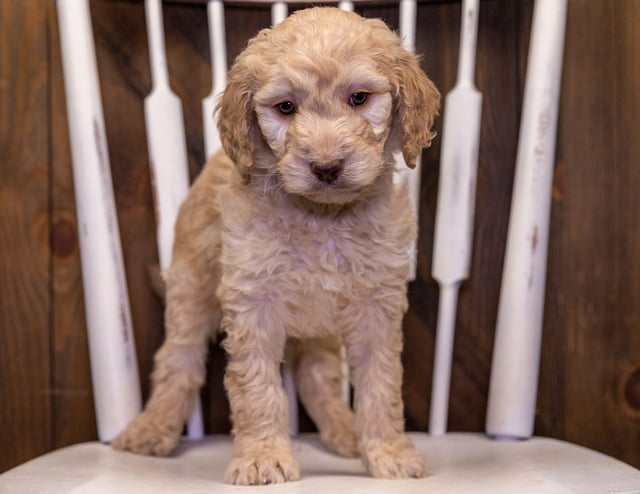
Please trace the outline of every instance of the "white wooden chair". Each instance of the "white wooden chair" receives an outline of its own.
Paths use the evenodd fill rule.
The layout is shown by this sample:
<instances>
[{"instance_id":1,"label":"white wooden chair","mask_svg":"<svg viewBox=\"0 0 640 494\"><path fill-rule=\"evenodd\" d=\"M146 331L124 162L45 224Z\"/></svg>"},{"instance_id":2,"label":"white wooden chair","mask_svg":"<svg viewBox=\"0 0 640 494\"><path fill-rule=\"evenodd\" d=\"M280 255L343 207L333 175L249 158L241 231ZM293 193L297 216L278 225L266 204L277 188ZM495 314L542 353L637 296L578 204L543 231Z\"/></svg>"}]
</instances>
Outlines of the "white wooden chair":
<instances>
[{"instance_id":1,"label":"white wooden chair","mask_svg":"<svg viewBox=\"0 0 640 494\"><path fill-rule=\"evenodd\" d=\"M294 452L301 465L303 479L299 482L261 487L266 492L291 493L518 493L640 493L640 471L605 455L557 440L532 437L546 254L545 214L548 219L549 176L553 161L560 59L552 54L561 54L566 0L538 0L535 14L514 195L488 413L487 434L445 434L449 370L453 321L443 323L438 335L438 349L432 405L431 435L412 432L411 437L428 458L432 476L418 480L376 480L368 477L359 459L342 459L324 451L315 434L299 434L294 440ZM113 451L106 444L140 408L140 394L125 283L115 217L108 158L87 0L58 0L79 223L92 226L81 237L82 264L90 345L103 351L92 353L92 369L100 442L78 444L42 456L0 475L0 493L68 493L257 492L260 488L228 486L221 481L233 447L229 436L211 436L196 441L185 438L172 458L145 457ZM168 126L159 128L148 125L148 137L162 221L158 227L160 262L166 266L175 210L187 189L185 150L180 104L169 88L162 36L160 0L147 1L155 96L147 102L147 117L161 111ZM542 252L534 282L538 296L518 297L518 269L523 263L519 229L529 221L536 221ZM213 95L224 87L225 58L222 1L210 0L208 10L212 28ZM556 98L545 136L526 121L538 110L536 96L541 91ZM453 285L454 291L467 273L456 268L461 259L450 260L435 274L446 292ZM401 0L401 25L410 49L415 22L415 1ZM219 145L209 119L205 119L208 155ZM196 413L190 424L190 436L199 437L203 432ZM273 4L274 23L286 15L286 3ZM469 186L475 181L473 146L469 147ZM162 158L169 156L170 163L185 163L184 169L162 167ZM212 115L213 96L202 104L206 115ZM462 204L467 219L473 216L473 202ZM455 294L440 315L455 311ZM459 274L448 278L443 274L448 263ZM517 390L502 378L507 374L516 377ZM477 14L477 1L463 4ZM530 156L535 154L537 167L527 167ZM99 399L106 395L112 397L108 406ZM90 259L104 259L99 265ZM471 129L465 137L473 140ZM345 1L341 8L353 7ZM547 69L537 69L541 62Z\"/></svg>"}]
</instances>

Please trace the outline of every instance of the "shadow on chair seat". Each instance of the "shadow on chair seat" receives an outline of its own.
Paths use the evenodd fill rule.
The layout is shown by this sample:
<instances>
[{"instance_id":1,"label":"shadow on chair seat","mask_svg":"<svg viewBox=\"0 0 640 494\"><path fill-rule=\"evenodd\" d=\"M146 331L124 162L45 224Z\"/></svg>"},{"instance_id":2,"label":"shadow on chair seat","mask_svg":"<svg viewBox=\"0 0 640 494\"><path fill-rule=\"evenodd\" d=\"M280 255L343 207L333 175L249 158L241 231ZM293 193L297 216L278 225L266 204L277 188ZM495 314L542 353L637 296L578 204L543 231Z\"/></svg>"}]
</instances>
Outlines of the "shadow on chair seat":
<instances>
[{"instance_id":1,"label":"shadow on chair seat","mask_svg":"<svg viewBox=\"0 0 640 494\"><path fill-rule=\"evenodd\" d=\"M574 493L587 494L613 493L640 494L640 471L614 459L587 449L552 439L538 438L517 442L493 441L480 434L453 434L437 437L414 433L411 438L427 457L432 476L419 480L379 480L368 477L359 459L344 459L327 452L314 434L301 435L294 442L295 455L301 465L303 479L298 482L267 486L262 488L229 486L222 483L223 472L232 452L231 439L227 436L210 436L200 442L183 442L174 457L164 458L140 456L115 451L100 443L86 443L68 447L33 460L0 476L0 493L18 492L22 494L41 493L53 494L66 493L198 493L202 492L231 493L256 492L356 494L430 493L517 494L541 493L550 494Z\"/></svg>"}]
</instances>

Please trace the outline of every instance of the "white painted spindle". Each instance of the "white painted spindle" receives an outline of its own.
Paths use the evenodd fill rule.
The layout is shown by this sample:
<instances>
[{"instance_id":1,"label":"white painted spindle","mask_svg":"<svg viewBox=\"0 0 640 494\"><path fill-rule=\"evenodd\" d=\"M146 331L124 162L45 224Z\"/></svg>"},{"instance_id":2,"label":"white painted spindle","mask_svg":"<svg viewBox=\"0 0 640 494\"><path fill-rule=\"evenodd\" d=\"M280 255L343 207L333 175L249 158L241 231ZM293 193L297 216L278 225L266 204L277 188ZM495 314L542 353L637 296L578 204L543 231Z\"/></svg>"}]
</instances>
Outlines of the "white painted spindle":
<instances>
[{"instance_id":1,"label":"white painted spindle","mask_svg":"<svg viewBox=\"0 0 640 494\"><path fill-rule=\"evenodd\" d=\"M500 297L490 385L486 430L489 435L504 438L529 438L533 432L544 306L549 222L552 183L567 4L567 0L536 0L535 4L529 53L510 219Z\"/></svg>"},{"instance_id":2,"label":"white painted spindle","mask_svg":"<svg viewBox=\"0 0 640 494\"><path fill-rule=\"evenodd\" d=\"M110 441L139 413L141 406L141 395L129 304L113 190L100 91L90 13L87 0L57 0L67 110L71 147L85 307L98 435L101 441Z\"/></svg>"},{"instance_id":3,"label":"white painted spindle","mask_svg":"<svg viewBox=\"0 0 640 494\"><path fill-rule=\"evenodd\" d=\"M224 10L223 0L209 0L207 8L209 32L212 79L211 91L207 97L203 99L202 105L204 141L205 145L205 159L208 159L222 147L214 115L217 99L224 90L226 83L227 61Z\"/></svg>"},{"instance_id":4,"label":"white painted spindle","mask_svg":"<svg viewBox=\"0 0 640 494\"><path fill-rule=\"evenodd\" d=\"M469 275L472 248L476 182L482 103L482 96L474 85L476 48L479 7L479 0L463 0L461 14L460 49L456 84L446 97L444 119L437 209L436 216L432 273L440 286L440 294L431 403L429 432L433 435L440 435L446 432L458 292L460 285Z\"/></svg>"},{"instance_id":5,"label":"white painted spindle","mask_svg":"<svg viewBox=\"0 0 640 494\"><path fill-rule=\"evenodd\" d=\"M284 20L288 15L288 7L286 2L280 1L281 2L276 2L272 4L271 8L272 22L273 27L278 24Z\"/></svg>"},{"instance_id":6,"label":"white painted spindle","mask_svg":"<svg viewBox=\"0 0 640 494\"><path fill-rule=\"evenodd\" d=\"M185 128L181 102L170 87L165 47L161 0L145 0L145 6L152 76L152 91L145 99L144 106L146 131L157 218L157 238L160 266L163 271L170 267L174 238L174 229L180 205L188 193L189 183ZM199 393L196 393L194 409L188 424L189 438L196 439L203 437L203 427Z\"/></svg>"},{"instance_id":7,"label":"white painted spindle","mask_svg":"<svg viewBox=\"0 0 640 494\"><path fill-rule=\"evenodd\" d=\"M345 11L353 12L354 10L354 3L351 1L347 0L343 0L338 3L338 8Z\"/></svg>"}]
</instances>

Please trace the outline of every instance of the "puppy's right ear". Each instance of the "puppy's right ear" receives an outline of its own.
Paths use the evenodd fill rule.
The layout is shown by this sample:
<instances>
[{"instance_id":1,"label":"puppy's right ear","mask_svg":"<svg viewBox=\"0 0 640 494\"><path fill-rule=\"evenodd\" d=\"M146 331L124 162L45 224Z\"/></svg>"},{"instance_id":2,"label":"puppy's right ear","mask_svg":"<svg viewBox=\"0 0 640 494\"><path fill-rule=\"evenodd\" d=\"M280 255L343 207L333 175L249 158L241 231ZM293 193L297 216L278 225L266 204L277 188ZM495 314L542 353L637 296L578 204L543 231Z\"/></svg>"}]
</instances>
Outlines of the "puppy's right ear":
<instances>
[{"instance_id":1,"label":"puppy's right ear","mask_svg":"<svg viewBox=\"0 0 640 494\"><path fill-rule=\"evenodd\" d=\"M398 96L399 121L403 137L402 150L406 164L411 168L416 167L416 160L423 148L429 147L436 133L431 130L440 105L440 96L439 92L433 83L420 68L418 58L414 55L401 49L395 60L395 71Z\"/></svg>"},{"instance_id":2,"label":"puppy's right ear","mask_svg":"<svg viewBox=\"0 0 640 494\"><path fill-rule=\"evenodd\" d=\"M253 96L255 91L253 87L253 80L245 57L242 53L236 60L228 74L228 83L216 107L217 117L217 124L223 148L225 152L238 168L244 182L248 183L250 179L250 171L254 158L254 144L260 136L256 135L257 121L254 110Z\"/></svg>"}]
</instances>

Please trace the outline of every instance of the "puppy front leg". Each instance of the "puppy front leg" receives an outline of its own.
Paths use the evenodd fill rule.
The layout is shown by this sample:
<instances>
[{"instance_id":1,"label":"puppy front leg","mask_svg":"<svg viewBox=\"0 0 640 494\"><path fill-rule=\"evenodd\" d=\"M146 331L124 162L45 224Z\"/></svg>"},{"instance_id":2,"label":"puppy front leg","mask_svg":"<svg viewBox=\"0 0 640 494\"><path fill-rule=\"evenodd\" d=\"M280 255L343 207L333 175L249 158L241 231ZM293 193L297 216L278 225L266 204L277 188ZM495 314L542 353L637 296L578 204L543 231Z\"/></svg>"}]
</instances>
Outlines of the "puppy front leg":
<instances>
[{"instance_id":1,"label":"puppy front leg","mask_svg":"<svg viewBox=\"0 0 640 494\"><path fill-rule=\"evenodd\" d=\"M224 383L227 390L233 420L234 449L233 457L225 473L225 483L251 485L278 483L300 479L300 468L292 455L290 438L288 432L288 415L287 398L283 388L280 367L283 358L285 339L284 332L273 333L264 328L264 318L258 317L249 322L244 318L236 317L234 321L228 324L223 320L223 327L227 328L227 339L223 342L229 357Z\"/></svg>"},{"instance_id":2,"label":"puppy front leg","mask_svg":"<svg viewBox=\"0 0 640 494\"><path fill-rule=\"evenodd\" d=\"M401 392L402 378L401 349L402 351L401 314L390 315L390 311L386 312L380 305L370 303L361 310L357 328L349 333L345 339L354 390L355 423L359 449L366 467L372 476L383 478L418 478L426 475L426 468L423 454L417 450L404 431L403 405Z\"/></svg>"}]
</instances>

